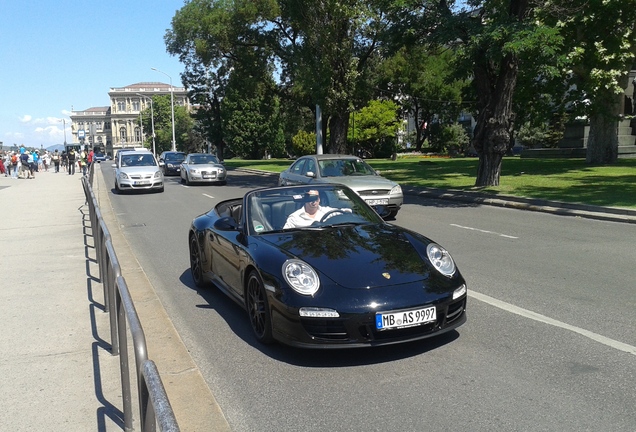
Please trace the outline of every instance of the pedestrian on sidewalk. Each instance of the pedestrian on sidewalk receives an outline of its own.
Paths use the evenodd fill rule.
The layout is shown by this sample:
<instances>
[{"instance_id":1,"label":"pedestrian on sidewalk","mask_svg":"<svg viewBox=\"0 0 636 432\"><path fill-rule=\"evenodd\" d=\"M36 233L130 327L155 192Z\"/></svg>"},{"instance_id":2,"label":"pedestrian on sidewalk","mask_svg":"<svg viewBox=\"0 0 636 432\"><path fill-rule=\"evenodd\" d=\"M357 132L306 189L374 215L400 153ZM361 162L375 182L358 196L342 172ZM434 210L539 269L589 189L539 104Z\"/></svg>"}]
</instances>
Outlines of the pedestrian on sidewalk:
<instances>
[{"instance_id":1,"label":"pedestrian on sidewalk","mask_svg":"<svg viewBox=\"0 0 636 432\"><path fill-rule=\"evenodd\" d=\"M25 150L24 152L20 154L20 165L19 178L26 179L24 178L29 178L29 154L30 152Z\"/></svg>"},{"instance_id":2,"label":"pedestrian on sidewalk","mask_svg":"<svg viewBox=\"0 0 636 432\"><path fill-rule=\"evenodd\" d=\"M29 174L28 178L30 179L34 179L35 177L35 173L37 170L37 162L38 158L37 155L37 151L33 152L27 152L28 158L28 174Z\"/></svg>"},{"instance_id":3,"label":"pedestrian on sidewalk","mask_svg":"<svg viewBox=\"0 0 636 432\"><path fill-rule=\"evenodd\" d=\"M49 166L51 162L51 156L48 150L47 149L42 157L42 163L45 171L48 172Z\"/></svg>"},{"instance_id":4,"label":"pedestrian on sidewalk","mask_svg":"<svg viewBox=\"0 0 636 432\"><path fill-rule=\"evenodd\" d=\"M75 173L76 153L74 149L70 147L68 154L68 171L69 175L74 175Z\"/></svg>"},{"instance_id":5,"label":"pedestrian on sidewalk","mask_svg":"<svg viewBox=\"0 0 636 432\"><path fill-rule=\"evenodd\" d=\"M13 151L11 157L12 176L13 180L18 178L19 163L19 158L16 152L17 151Z\"/></svg>"},{"instance_id":6,"label":"pedestrian on sidewalk","mask_svg":"<svg viewBox=\"0 0 636 432\"><path fill-rule=\"evenodd\" d=\"M52 157L52 161L54 165L55 171L55 173L59 173L60 165L60 155L57 149L56 149L53 154Z\"/></svg>"},{"instance_id":7,"label":"pedestrian on sidewalk","mask_svg":"<svg viewBox=\"0 0 636 432\"><path fill-rule=\"evenodd\" d=\"M7 170L9 163L8 153L4 152L0 155L0 174L4 174L5 177L8 177Z\"/></svg>"},{"instance_id":8,"label":"pedestrian on sidewalk","mask_svg":"<svg viewBox=\"0 0 636 432\"><path fill-rule=\"evenodd\" d=\"M68 168L68 155L65 149L61 154L61 163L63 171L64 172L66 172Z\"/></svg>"},{"instance_id":9,"label":"pedestrian on sidewalk","mask_svg":"<svg viewBox=\"0 0 636 432\"><path fill-rule=\"evenodd\" d=\"M86 177L87 171L88 159L87 161L88 156L86 150L82 150L80 153L79 161L78 162L80 167L82 171L82 175Z\"/></svg>"}]
</instances>

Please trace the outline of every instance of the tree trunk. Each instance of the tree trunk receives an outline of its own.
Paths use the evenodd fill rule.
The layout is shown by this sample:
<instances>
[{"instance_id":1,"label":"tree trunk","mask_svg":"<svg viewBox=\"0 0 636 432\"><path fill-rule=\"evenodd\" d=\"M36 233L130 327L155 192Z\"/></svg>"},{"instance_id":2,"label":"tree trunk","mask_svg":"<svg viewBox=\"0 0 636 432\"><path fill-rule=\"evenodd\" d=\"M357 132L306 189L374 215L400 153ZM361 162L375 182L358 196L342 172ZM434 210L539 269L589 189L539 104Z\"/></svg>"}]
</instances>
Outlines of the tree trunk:
<instances>
[{"instance_id":1,"label":"tree trunk","mask_svg":"<svg viewBox=\"0 0 636 432\"><path fill-rule=\"evenodd\" d=\"M349 119L349 112L344 112L342 113L335 113L330 116L329 123L329 146L328 153L335 154L347 154L347 134Z\"/></svg>"},{"instance_id":2,"label":"tree trunk","mask_svg":"<svg viewBox=\"0 0 636 432\"><path fill-rule=\"evenodd\" d=\"M592 165L598 165L615 163L618 158L618 125L621 103L623 97L623 93L619 94L610 93L609 89L606 95L600 95L594 102L596 109L590 116L590 128L587 145L586 162ZM628 79L626 75L621 81L626 87Z\"/></svg>"},{"instance_id":3,"label":"tree trunk","mask_svg":"<svg viewBox=\"0 0 636 432\"><path fill-rule=\"evenodd\" d=\"M479 156L479 164L475 186L499 186L502 160L510 145L513 119L512 106L512 101L517 79L518 67L518 59L513 55L507 55L502 60L497 74L489 74L487 66L475 66L475 80L477 84L480 106L473 138L473 145Z\"/></svg>"}]
</instances>

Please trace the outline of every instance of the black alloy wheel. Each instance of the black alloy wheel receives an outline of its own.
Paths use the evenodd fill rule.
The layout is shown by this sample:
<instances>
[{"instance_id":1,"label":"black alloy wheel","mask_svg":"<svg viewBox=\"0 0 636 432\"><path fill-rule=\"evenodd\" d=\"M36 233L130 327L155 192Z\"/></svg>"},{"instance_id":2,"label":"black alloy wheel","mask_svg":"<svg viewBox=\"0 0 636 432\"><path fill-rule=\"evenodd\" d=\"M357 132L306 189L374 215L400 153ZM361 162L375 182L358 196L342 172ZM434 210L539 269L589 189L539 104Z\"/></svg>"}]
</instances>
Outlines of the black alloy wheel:
<instances>
[{"instance_id":1,"label":"black alloy wheel","mask_svg":"<svg viewBox=\"0 0 636 432\"><path fill-rule=\"evenodd\" d=\"M271 319L266 295L263 284L260 278L256 272L252 271L249 276L246 291L246 306L252 329L258 341L264 344L269 344L273 342Z\"/></svg>"},{"instance_id":2,"label":"black alloy wheel","mask_svg":"<svg viewBox=\"0 0 636 432\"><path fill-rule=\"evenodd\" d=\"M203 277L203 271L201 261L201 254L200 249L198 246L198 242L195 235L191 235L189 244L190 264L190 268L192 276L196 286L200 288L208 287Z\"/></svg>"}]
</instances>

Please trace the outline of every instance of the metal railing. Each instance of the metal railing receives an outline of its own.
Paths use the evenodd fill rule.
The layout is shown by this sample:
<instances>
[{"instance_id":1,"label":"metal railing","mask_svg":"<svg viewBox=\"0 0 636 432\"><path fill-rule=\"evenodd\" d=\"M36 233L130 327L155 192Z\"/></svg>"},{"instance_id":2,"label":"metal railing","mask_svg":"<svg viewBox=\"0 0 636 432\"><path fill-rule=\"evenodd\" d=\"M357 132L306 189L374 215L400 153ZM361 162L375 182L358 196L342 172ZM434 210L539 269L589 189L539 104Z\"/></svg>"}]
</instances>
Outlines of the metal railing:
<instances>
[{"instance_id":1,"label":"metal railing","mask_svg":"<svg viewBox=\"0 0 636 432\"><path fill-rule=\"evenodd\" d=\"M159 426L159 432L178 432L179 428L155 363L148 358L145 335L126 282L121 273L121 268L114 249L110 233L103 218L92 188L93 172L94 167L92 165L88 176L81 178L89 211L96 256L99 268L99 278L103 286L105 311L110 314L111 354L120 358L120 371L122 387L124 422L125 432L133 431L132 390L130 380L130 372L127 323L130 328L135 359L137 386L137 395L140 413L139 421L142 431L155 432Z\"/></svg>"}]
</instances>

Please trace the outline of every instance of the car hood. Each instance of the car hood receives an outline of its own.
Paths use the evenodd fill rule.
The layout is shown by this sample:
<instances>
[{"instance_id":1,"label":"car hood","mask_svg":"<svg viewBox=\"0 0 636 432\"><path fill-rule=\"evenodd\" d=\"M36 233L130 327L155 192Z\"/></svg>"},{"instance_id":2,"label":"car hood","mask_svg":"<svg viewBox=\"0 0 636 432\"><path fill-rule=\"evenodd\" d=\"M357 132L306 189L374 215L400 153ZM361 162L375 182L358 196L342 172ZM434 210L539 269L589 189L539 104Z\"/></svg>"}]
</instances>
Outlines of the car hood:
<instances>
[{"instance_id":1,"label":"car hood","mask_svg":"<svg viewBox=\"0 0 636 432\"><path fill-rule=\"evenodd\" d=\"M260 239L306 262L319 272L341 286L353 289L367 289L373 287L405 284L427 279L436 271L430 265L426 257L426 245L431 241L424 237L388 224L370 224L355 226L329 227L318 230L300 230L260 235Z\"/></svg>"},{"instance_id":2,"label":"car hood","mask_svg":"<svg viewBox=\"0 0 636 432\"><path fill-rule=\"evenodd\" d=\"M327 177L320 179L323 181L329 183L336 183L345 185L354 190L383 189L390 189L398 184L381 176L369 175L364 176L349 176Z\"/></svg>"}]
</instances>

